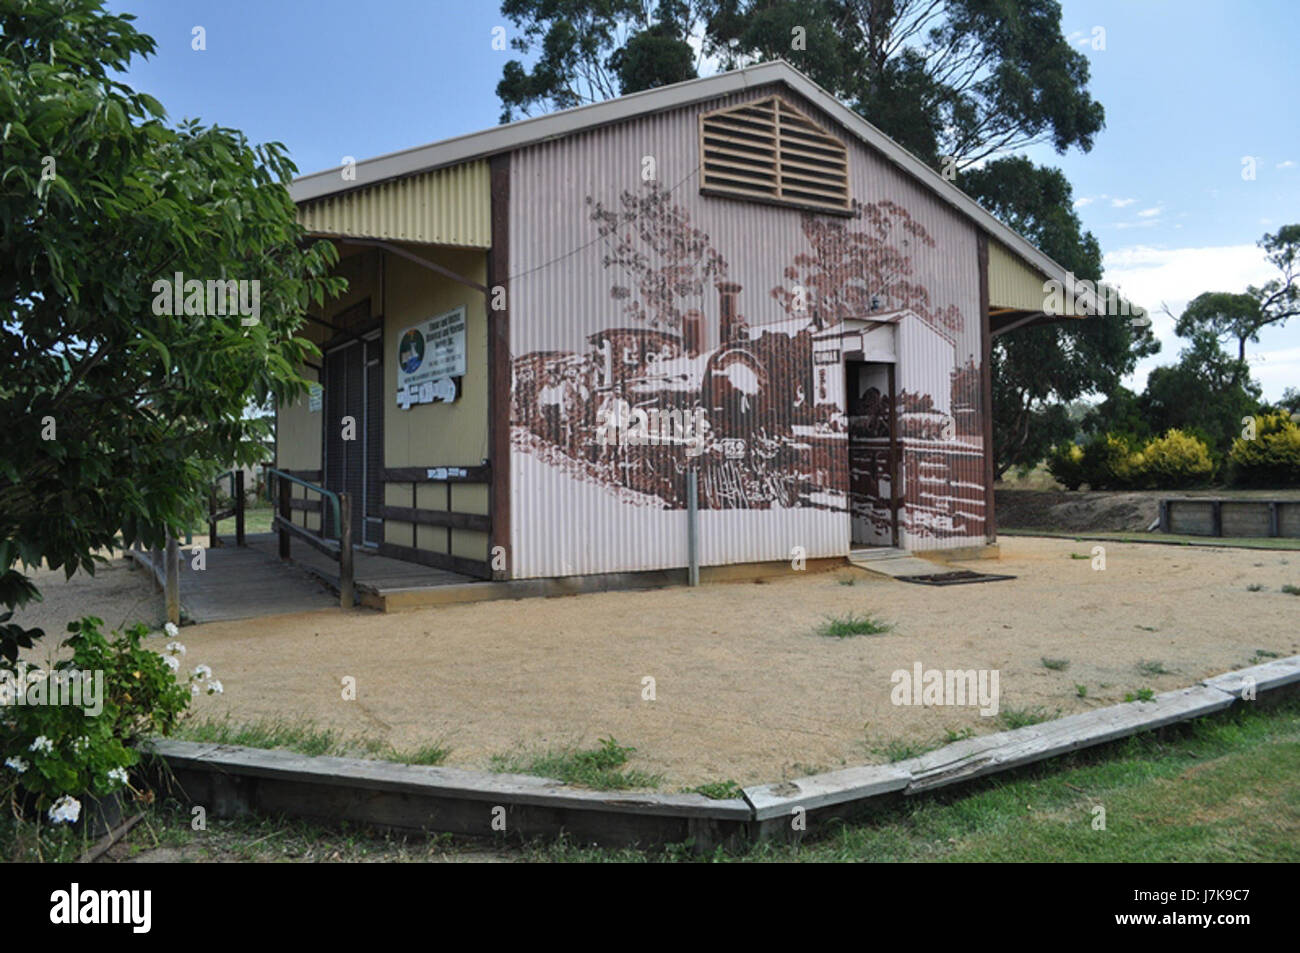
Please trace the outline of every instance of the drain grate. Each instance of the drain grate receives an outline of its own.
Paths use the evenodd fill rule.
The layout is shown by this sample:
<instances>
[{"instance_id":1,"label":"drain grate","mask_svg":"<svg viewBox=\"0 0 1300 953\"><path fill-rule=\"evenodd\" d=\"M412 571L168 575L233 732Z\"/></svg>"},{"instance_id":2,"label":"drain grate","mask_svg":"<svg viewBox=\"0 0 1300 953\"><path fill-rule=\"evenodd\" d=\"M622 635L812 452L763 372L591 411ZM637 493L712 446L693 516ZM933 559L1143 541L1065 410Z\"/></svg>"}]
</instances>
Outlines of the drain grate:
<instances>
[{"instance_id":1,"label":"drain grate","mask_svg":"<svg viewBox=\"0 0 1300 953\"><path fill-rule=\"evenodd\" d=\"M1015 579L1014 575L987 574L968 570L918 575L898 576L894 578L902 581L925 585L941 586Z\"/></svg>"}]
</instances>

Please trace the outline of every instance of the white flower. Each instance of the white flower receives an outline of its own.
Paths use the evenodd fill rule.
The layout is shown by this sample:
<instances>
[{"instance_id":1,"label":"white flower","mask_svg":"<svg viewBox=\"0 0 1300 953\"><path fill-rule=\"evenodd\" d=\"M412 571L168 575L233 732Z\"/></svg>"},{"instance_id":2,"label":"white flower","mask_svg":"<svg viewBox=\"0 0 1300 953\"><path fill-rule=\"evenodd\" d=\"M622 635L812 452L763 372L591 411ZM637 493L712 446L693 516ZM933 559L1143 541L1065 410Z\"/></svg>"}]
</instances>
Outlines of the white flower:
<instances>
[{"instance_id":1,"label":"white flower","mask_svg":"<svg viewBox=\"0 0 1300 953\"><path fill-rule=\"evenodd\" d=\"M78 819L81 808L80 801L66 794L53 804L47 813L52 823L72 823Z\"/></svg>"},{"instance_id":2,"label":"white flower","mask_svg":"<svg viewBox=\"0 0 1300 953\"><path fill-rule=\"evenodd\" d=\"M208 665L200 664L194 669L192 677L198 679L209 679L212 675L212 671Z\"/></svg>"},{"instance_id":3,"label":"white flower","mask_svg":"<svg viewBox=\"0 0 1300 953\"><path fill-rule=\"evenodd\" d=\"M164 625L164 630L167 635L174 638L178 635L179 631L177 626L173 623L169 621Z\"/></svg>"},{"instance_id":4,"label":"white flower","mask_svg":"<svg viewBox=\"0 0 1300 953\"><path fill-rule=\"evenodd\" d=\"M208 682L208 695L217 694L221 694L225 691L222 684L219 680L213 679Z\"/></svg>"},{"instance_id":5,"label":"white flower","mask_svg":"<svg viewBox=\"0 0 1300 953\"><path fill-rule=\"evenodd\" d=\"M24 773L28 767L28 763L18 756L11 756L4 762L6 767L8 767L20 774Z\"/></svg>"},{"instance_id":6,"label":"white flower","mask_svg":"<svg viewBox=\"0 0 1300 953\"><path fill-rule=\"evenodd\" d=\"M43 752L47 754L52 753L53 749L53 745L52 741L43 735L36 738L29 747L29 750L40 753Z\"/></svg>"},{"instance_id":7,"label":"white flower","mask_svg":"<svg viewBox=\"0 0 1300 953\"><path fill-rule=\"evenodd\" d=\"M81 736L73 740L72 747L74 753L79 754L83 753L90 743L90 739L85 736Z\"/></svg>"},{"instance_id":8,"label":"white flower","mask_svg":"<svg viewBox=\"0 0 1300 953\"><path fill-rule=\"evenodd\" d=\"M108 770L107 777L110 782L116 781L122 785L128 784L128 775L125 769L121 767L116 767Z\"/></svg>"},{"instance_id":9,"label":"white flower","mask_svg":"<svg viewBox=\"0 0 1300 953\"><path fill-rule=\"evenodd\" d=\"M177 641L167 642L166 649L170 654L175 655L184 656L187 651L186 646Z\"/></svg>"},{"instance_id":10,"label":"white flower","mask_svg":"<svg viewBox=\"0 0 1300 953\"><path fill-rule=\"evenodd\" d=\"M163 656L163 661L173 673L178 672L180 667L179 659L174 656L169 655L167 656Z\"/></svg>"}]
</instances>

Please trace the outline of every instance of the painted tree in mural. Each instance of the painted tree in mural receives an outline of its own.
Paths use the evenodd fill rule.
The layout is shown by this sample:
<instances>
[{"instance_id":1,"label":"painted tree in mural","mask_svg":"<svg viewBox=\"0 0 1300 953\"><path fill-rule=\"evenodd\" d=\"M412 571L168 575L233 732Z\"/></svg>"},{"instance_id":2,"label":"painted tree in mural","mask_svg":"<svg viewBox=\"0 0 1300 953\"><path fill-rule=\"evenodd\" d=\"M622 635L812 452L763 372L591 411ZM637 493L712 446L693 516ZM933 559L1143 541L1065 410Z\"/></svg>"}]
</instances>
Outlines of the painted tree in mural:
<instances>
[{"instance_id":1,"label":"painted tree in mural","mask_svg":"<svg viewBox=\"0 0 1300 953\"><path fill-rule=\"evenodd\" d=\"M941 307L932 302L929 291L914 275L911 251L915 246L935 247L933 237L901 206L889 200L866 204L854 201L855 222L865 222L866 228L852 228L843 221L810 214L802 216L802 229L813 251L798 254L783 273L787 283L773 288L770 293L790 315L807 313L820 329L848 317L863 316L876 312L910 309L931 325L949 332L961 331L963 319L955 304Z\"/></svg>"},{"instance_id":2,"label":"painted tree in mural","mask_svg":"<svg viewBox=\"0 0 1300 953\"><path fill-rule=\"evenodd\" d=\"M727 262L712 245L707 233L691 225L688 211L671 201L671 193L650 182L642 193L625 190L619 195L619 208L611 208L589 196L590 216L607 248L602 260L603 266L622 268L630 283L613 285L610 296L627 302L624 309L627 317L655 328L681 330L684 303L696 304L710 282L727 276Z\"/></svg>"}]
</instances>

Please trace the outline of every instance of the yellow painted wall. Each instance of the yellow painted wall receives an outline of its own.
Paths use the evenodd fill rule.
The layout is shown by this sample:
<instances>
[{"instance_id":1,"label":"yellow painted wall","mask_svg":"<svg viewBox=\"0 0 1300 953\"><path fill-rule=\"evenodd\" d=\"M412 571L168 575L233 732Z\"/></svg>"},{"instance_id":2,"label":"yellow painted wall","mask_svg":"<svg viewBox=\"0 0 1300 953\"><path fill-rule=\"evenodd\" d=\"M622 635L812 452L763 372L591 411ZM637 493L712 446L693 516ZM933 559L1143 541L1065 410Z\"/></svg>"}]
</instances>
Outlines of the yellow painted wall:
<instances>
[{"instance_id":1,"label":"yellow painted wall","mask_svg":"<svg viewBox=\"0 0 1300 953\"><path fill-rule=\"evenodd\" d=\"M335 271L349 279L347 294L326 304L321 316L336 324L341 313L369 298L371 315L383 314L384 438L385 467L479 466L488 455L487 305L481 292L390 253L375 249L342 257ZM461 306L466 308L466 369L460 398L455 403L416 405L403 412L397 404L396 343L405 329ZM321 413L308 413L307 396L278 410L278 459L283 469L321 469ZM486 284L486 257L484 252L408 245L401 247L481 284ZM417 502L408 484L387 484L384 497L387 505L447 509L445 484L420 484ZM452 508L458 512L488 513L487 486L453 486ZM487 559L487 534L453 530L451 553L473 559ZM448 552L446 528L417 526L417 546L437 552ZM412 546L412 524L385 520L385 541L404 546ZM300 334L320 344L334 332L310 322ZM295 511L295 521L315 529L319 526L315 515ZM316 371L307 368L303 376L316 381Z\"/></svg>"}]
</instances>

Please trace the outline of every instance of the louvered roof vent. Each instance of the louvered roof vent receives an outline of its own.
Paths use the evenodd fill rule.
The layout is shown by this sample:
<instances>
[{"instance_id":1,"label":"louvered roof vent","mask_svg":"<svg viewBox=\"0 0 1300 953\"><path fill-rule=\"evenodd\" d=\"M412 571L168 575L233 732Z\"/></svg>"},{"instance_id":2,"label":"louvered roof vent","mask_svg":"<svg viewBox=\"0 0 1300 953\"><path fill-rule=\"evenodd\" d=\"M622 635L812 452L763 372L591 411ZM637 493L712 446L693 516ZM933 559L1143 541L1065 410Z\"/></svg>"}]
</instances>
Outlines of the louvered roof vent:
<instances>
[{"instance_id":1,"label":"louvered roof vent","mask_svg":"<svg viewBox=\"0 0 1300 953\"><path fill-rule=\"evenodd\" d=\"M829 212L846 213L850 211L847 152L844 144L779 96L701 114L701 192Z\"/></svg>"}]
</instances>

